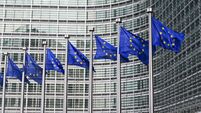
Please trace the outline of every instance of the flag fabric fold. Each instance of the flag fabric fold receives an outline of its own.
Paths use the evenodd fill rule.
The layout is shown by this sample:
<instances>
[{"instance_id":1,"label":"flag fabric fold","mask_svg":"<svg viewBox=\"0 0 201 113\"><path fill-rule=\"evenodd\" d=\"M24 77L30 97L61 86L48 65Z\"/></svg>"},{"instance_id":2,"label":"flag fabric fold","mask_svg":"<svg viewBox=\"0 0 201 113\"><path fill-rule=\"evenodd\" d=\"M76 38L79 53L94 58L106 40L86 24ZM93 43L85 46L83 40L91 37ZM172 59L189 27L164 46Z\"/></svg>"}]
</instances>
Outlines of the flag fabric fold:
<instances>
[{"instance_id":1,"label":"flag fabric fold","mask_svg":"<svg viewBox=\"0 0 201 113\"><path fill-rule=\"evenodd\" d=\"M165 49L167 49L173 51L177 53L180 51L181 47L181 45L185 37L186 36L182 33L179 33L175 31L174 31L163 24L158 20L154 17L152 17L152 31L153 45L156 46L160 46L164 48Z\"/></svg>"},{"instance_id":2,"label":"flag fabric fold","mask_svg":"<svg viewBox=\"0 0 201 113\"><path fill-rule=\"evenodd\" d=\"M117 60L117 48L112 45L101 38L97 35L95 35L96 41L96 45L97 49L96 50L96 54L94 58L95 59L106 59ZM121 62L129 62L129 59L127 58L123 58L125 57L121 56Z\"/></svg>"},{"instance_id":3,"label":"flag fabric fold","mask_svg":"<svg viewBox=\"0 0 201 113\"><path fill-rule=\"evenodd\" d=\"M8 57L7 69L6 76L8 76L15 77L21 81L22 81L22 73L23 71L19 69L17 65L14 63L10 57ZM27 79L25 75L25 81L26 83L30 83L28 79Z\"/></svg>"},{"instance_id":4,"label":"flag fabric fold","mask_svg":"<svg viewBox=\"0 0 201 113\"><path fill-rule=\"evenodd\" d=\"M46 62L46 70L54 70L58 72L60 72L64 74L64 70L62 65L60 61L58 61L60 60L56 58L56 57L50 49L47 49Z\"/></svg>"},{"instance_id":5,"label":"flag fabric fold","mask_svg":"<svg viewBox=\"0 0 201 113\"><path fill-rule=\"evenodd\" d=\"M68 47L68 64L70 65L74 65L79 66L84 68L89 69L89 61L86 56L77 49L69 42Z\"/></svg>"},{"instance_id":6,"label":"flag fabric fold","mask_svg":"<svg viewBox=\"0 0 201 113\"><path fill-rule=\"evenodd\" d=\"M34 61L30 54L26 53L25 58L25 64L24 68L25 74L26 75L28 76L39 84L42 84L42 68L35 62L37 61Z\"/></svg>"},{"instance_id":7,"label":"flag fabric fold","mask_svg":"<svg viewBox=\"0 0 201 113\"><path fill-rule=\"evenodd\" d=\"M120 53L123 57L128 58L129 55L133 55L137 56L140 61L145 64L148 65L149 52L148 47L149 44L148 41L145 40L138 36L133 34L127 30L123 27L121 27L120 30ZM154 49L153 47L153 51L155 51Z\"/></svg>"}]
</instances>

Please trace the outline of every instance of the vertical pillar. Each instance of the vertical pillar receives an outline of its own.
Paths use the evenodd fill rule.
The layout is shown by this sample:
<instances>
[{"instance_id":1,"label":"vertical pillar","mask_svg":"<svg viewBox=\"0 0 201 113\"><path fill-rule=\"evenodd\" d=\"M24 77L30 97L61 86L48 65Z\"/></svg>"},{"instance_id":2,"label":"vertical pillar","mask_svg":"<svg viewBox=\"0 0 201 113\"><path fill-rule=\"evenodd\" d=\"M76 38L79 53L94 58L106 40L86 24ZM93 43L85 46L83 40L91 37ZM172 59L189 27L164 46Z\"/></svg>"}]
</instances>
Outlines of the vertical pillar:
<instances>
[{"instance_id":1,"label":"vertical pillar","mask_svg":"<svg viewBox=\"0 0 201 113\"><path fill-rule=\"evenodd\" d=\"M20 103L21 101L20 106L20 113L24 113L24 85L25 81L24 83L25 79L25 71L23 71L22 76L22 80L21 87L22 85L21 90L21 100ZM27 47L23 48L24 53L23 58L23 66L25 66L26 57L25 59L26 55L26 52L27 48L25 48Z\"/></svg>"},{"instance_id":2,"label":"vertical pillar","mask_svg":"<svg viewBox=\"0 0 201 113\"><path fill-rule=\"evenodd\" d=\"M66 43L66 48L65 55L66 53L65 58L65 72L64 83L65 81L64 86L64 103L63 112L66 113L68 112L68 44L70 36L69 35L65 35Z\"/></svg>"},{"instance_id":3,"label":"vertical pillar","mask_svg":"<svg viewBox=\"0 0 201 113\"><path fill-rule=\"evenodd\" d=\"M89 108L88 112L91 113L93 113L93 39L94 35L93 37L94 29L95 28L92 28L88 31L91 33L90 38L91 36L90 45L90 58L89 73L89 107L88 105Z\"/></svg>"},{"instance_id":4,"label":"vertical pillar","mask_svg":"<svg viewBox=\"0 0 201 113\"><path fill-rule=\"evenodd\" d=\"M44 52L43 55L43 67L42 80L42 92L41 97L42 95L41 100L41 113L45 113L45 85L46 71L46 50L47 42L45 41L43 41Z\"/></svg>"},{"instance_id":5,"label":"vertical pillar","mask_svg":"<svg viewBox=\"0 0 201 113\"><path fill-rule=\"evenodd\" d=\"M119 17L117 20L116 18L117 30L118 28L117 43L117 113L121 113L121 69L120 54L120 32L121 20Z\"/></svg>"},{"instance_id":6,"label":"vertical pillar","mask_svg":"<svg viewBox=\"0 0 201 113\"><path fill-rule=\"evenodd\" d=\"M152 64L153 66L152 61L152 8L148 8L147 10L149 22L149 113L154 113L154 108L153 95L154 97L153 88L153 69Z\"/></svg>"}]
</instances>

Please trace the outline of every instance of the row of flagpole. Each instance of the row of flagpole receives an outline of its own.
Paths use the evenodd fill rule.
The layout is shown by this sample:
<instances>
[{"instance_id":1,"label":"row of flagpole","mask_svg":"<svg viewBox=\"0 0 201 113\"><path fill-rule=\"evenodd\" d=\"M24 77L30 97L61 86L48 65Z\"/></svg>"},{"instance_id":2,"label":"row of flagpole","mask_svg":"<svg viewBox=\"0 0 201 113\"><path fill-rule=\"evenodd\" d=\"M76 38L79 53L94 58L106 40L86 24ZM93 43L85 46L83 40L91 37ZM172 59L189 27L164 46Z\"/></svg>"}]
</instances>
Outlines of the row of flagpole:
<instances>
[{"instance_id":1,"label":"row of flagpole","mask_svg":"<svg viewBox=\"0 0 201 113\"><path fill-rule=\"evenodd\" d=\"M99 53L100 49L105 55L101 56L102 54L97 55L93 58L93 48L94 28L89 29L90 35L90 60L89 62L86 56L85 56L71 44L69 40L70 36L65 34L66 43L65 62L65 73L63 68L58 60L51 51L46 49L47 45L46 41L43 41L44 54L43 59L42 82L41 105L41 113L45 113L45 86L46 70L55 70L64 74L65 74L64 81L64 95L63 112L66 113L68 112L68 65L75 65L83 67L89 69L89 91L88 112L93 113L93 74L94 70L93 65L93 59L105 59L117 60L117 77L116 82L117 86L116 97L117 102L116 103L116 113L122 113L121 106L122 102L121 101L121 62L127 62L129 54L136 55L144 64L149 66L148 70L149 72L149 113L154 113L154 105L153 98L154 94L153 87L153 77L152 56L156 46L160 46L164 48L178 53L180 50L182 42L184 39L184 34L176 32L162 24L162 23L153 17L152 16L152 9L151 7L147 9L149 24L149 41L146 41L138 36L133 34L125 29L126 28L121 27L121 19L116 19L117 29L118 27L117 36L117 48L95 35L97 43L95 44L99 44ZM2 113L5 113L5 94L7 67L8 55L9 54L5 53L4 75L3 80L2 109ZM25 74L25 70L22 74L22 85L21 96L20 113L24 113L24 90ZM50 55L51 56L53 64L52 64L54 69L50 68L51 67L46 67L46 57ZM25 65L25 60L26 48L24 48L23 69ZM105 47L110 50L106 53ZM105 45L101 45L102 42ZM97 53L98 48L95 52ZM153 41L151 40L153 36ZM47 52L49 54L46 56Z\"/></svg>"},{"instance_id":2,"label":"row of flagpole","mask_svg":"<svg viewBox=\"0 0 201 113\"><path fill-rule=\"evenodd\" d=\"M93 113L93 40L94 34L93 36L94 28L92 28L89 30L90 34L90 56L89 75L89 102L88 109L89 113ZM66 53L67 53L65 57L65 69L64 88L64 98L63 109L64 113L67 113L68 111L68 89L68 56L67 58L68 52L68 42L70 37L69 35L65 35L66 43ZM120 57L119 46L117 46L117 113L121 113L121 73L121 66ZM41 113L45 113L45 88L46 68L45 64L46 60L46 49L47 45L46 41L43 41L43 46L44 52L43 57L43 61L42 84L41 103ZM5 113L5 92L6 74L6 69L7 63L6 65L7 59L7 53L5 53L5 62L3 82L3 89L2 108L2 113ZM21 97L20 112L20 113L24 113L24 86L25 72L23 72L22 77ZM120 37L120 32L121 20L119 17L116 21L118 30L117 37L117 45L119 45ZM25 64L25 60L26 48L23 48L24 52L23 64ZM154 112L149 112L152 113ZM150 56L152 56L151 54ZM151 67L150 65L149 67ZM150 70L150 68L148 69ZM148 72L150 73L152 72Z\"/></svg>"},{"instance_id":3,"label":"row of flagpole","mask_svg":"<svg viewBox=\"0 0 201 113\"><path fill-rule=\"evenodd\" d=\"M68 111L68 97L67 99L68 95L68 56L67 58L68 52L68 44L70 36L69 35L65 35L66 43L66 53L67 53L65 57L65 70L64 87L64 105L63 109L64 113L67 113ZM45 113L45 89L46 67L46 57L47 49L46 51L47 43L46 41L41 42L43 43L44 54L43 55L43 63L42 80L42 85L41 102L41 113ZM8 57L8 53L4 53L4 67L3 84L2 101L2 113L5 113L5 103L6 85L6 80ZM24 113L24 93L25 75L25 71L23 71L22 74L21 84L21 88L20 109L20 113ZM25 65L25 63L27 48L23 48L23 69ZM93 34L94 30L91 30L92 34L91 36L93 39ZM90 100L91 103L92 101L92 97L88 100ZM91 62L91 68L93 64ZM92 93L88 96L90 97ZM92 79L89 80L92 82ZM93 57L91 60L93 61ZM93 87L92 84L91 87ZM94 72L89 72L92 73ZM91 73L90 75L92 76ZM91 92L93 92L92 90ZM92 113L92 111L90 112Z\"/></svg>"}]
</instances>

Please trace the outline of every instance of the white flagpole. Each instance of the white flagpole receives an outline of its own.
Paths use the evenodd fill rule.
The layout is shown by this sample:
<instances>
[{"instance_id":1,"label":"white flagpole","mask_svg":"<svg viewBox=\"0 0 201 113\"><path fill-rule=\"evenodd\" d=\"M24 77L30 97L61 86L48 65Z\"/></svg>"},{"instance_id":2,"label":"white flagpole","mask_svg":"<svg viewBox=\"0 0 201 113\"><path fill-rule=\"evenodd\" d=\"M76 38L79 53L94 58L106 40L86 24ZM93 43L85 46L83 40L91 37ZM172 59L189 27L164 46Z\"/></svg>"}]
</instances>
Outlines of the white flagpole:
<instances>
[{"instance_id":1,"label":"white flagpole","mask_svg":"<svg viewBox=\"0 0 201 113\"><path fill-rule=\"evenodd\" d=\"M66 43L66 49L65 54L66 52L65 61L65 74L64 83L65 81L64 90L64 103L63 112L66 113L68 112L68 44L70 36L69 35L65 35Z\"/></svg>"},{"instance_id":2,"label":"white flagpole","mask_svg":"<svg viewBox=\"0 0 201 113\"><path fill-rule=\"evenodd\" d=\"M93 113L93 38L94 28L92 28L88 31L91 33L90 48L90 59L89 74L89 103L88 104L90 105L88 106L89 108L88 112L91 113Z\"/></svg>"},{"instance_id":3,"label":"white flagpole","mask_svg":"<svg viewBox=\"0 0 201 113\"><path fill-rule=\"evenodd\" d=\"M5 113L5 99L6 89L5 91L6 87L6 75L7 67L7 63L8 53L4 53L5 60L4 63L4 71L3 82L3 86L2 99L2 113Z\"/></svg>"},{"instance_id":4,"label":"white flagpole","mask_svg":"<svg viewBox=\"0 0 201 113\"><path fill-rule=\"evenodd\" d=\"M46 70L46 64L45 66L46 62L46 50L47 42L45 41L43 41L44 52L43 57L43 71L42 75L43 73L42 78L42 92L41 97L42 95L41 100L41 113L45 113L45 84Z\"/></svg>"},{"instance_id":5,"label":"white flagpole","mask_svg":"<svg viewBox=\"0 0 201 113\"><path fill-rule=\"evenodd\" d=\"M22 87L21 87L21 101L20 102L22 102L20 103L20 113L24 113L24 83L25 83L24 81L25 81L25 71L23 71L23 73L22 73L22 83L21 84ZM25 57L26 57L26 47L25 48L23 48L23 51L24 51L24 56L23 56L23 66L25 66L25 61L26 60ZM24 67L23 67L24 68Z\"/></svg>"},{"instance_id":6,"label":"white flagpole","mask_svg":"<svg viewBox=\"0 0 201 113\"><path fill-rule=\"evenodd\" d=\"M120 46L119 48L120 42L120 28L121 24L120 26L121 22L121 20L119 17L117 20L116 18L117 30L118 28L117 43L117 110L116 108L117 112L117 113L121 113L121 69L120 54Z\"/></svg>"},{"instance_id":7,"label":"white flagpole","mask_svg":"<svg viewBox=\"0 0 201 113\"><path fill-rule=\"evenodd\" d=\"M154 109L153 96L154 96L153 89L153 74L152 59L152 9L151 7L147 9L148 16L149 20L149 113L154 113Z\"/></svg>"}]
</instances>

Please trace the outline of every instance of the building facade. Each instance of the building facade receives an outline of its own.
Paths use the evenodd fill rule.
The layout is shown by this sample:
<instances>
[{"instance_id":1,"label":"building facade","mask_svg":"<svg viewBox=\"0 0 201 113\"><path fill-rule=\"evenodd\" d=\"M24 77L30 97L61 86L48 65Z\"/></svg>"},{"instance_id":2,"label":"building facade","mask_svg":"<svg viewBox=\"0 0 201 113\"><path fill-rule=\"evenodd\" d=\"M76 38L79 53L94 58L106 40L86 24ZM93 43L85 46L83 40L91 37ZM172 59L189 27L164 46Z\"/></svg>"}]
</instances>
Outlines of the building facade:
<instances>
[{"instance_id":1,"label":"building facade","mask_svg":"<svg viewBox=\"0 0 201 113\"><path fill-rule=\"evenodd\" d=\"M0 68L3 71L4 58L1 53L8 52L20 68L22 66L23 54L22 47L28 47L28 51L42 67L43 53L42 41L46 39L48 46L64 64L65 50L65 44L64 35L67 34L71 35L70 41L89 58L90 37L88 32L90 27L94 27L96 33L116 47L117 29L115 22L115 18L122 18L122 26L146 39L148 38L148 21L146 9L150 4L150 0L1 0L0 5ZM201 111L201 49L200 45L201 37L200 33L201 25L201 0L152 0L154 12L154 16L158 18L169 27L177 31L184 32L186 35L181 52L176 54L158 47L154 60L154 101L156 113L192 113ZM148 76L147 67L138 61L136 57L130 57L131 62L122 64L122 113L148 113ZM94 113L116 113L116 62L108 60L95 60L94 65L96 72L94 75ZM74 66L69 66L69 88L68 109L69 113L87 113L88 103L88 70ZM46 113L62 113L63 107L64 75L51 70L46 77L46 98L45 105ZM6 113L20 113L20 105L21 82L14 78L9 77L6 90ZM41 86L31 80L31 84L25 86L25 113L40 113L41 91Z\"/></svg>"},{"instance_id":2,"label":"building facade","mask_svg":"<svg viewBox=\"0 0 201 113\"><path fill-rule=\"evenodd\" d=\"M153 0L154 11L154 15L158 18L169 27L177 31L185 33L185 40L183 44L181 52L177 53L178 54L162 49L158 49L154 62L155 84L154 86L155 90L155 109L156 113L196 113L201 111L201 51L201 8L201 0Z\"/></svg>"},{"instance_id":3,"label":"building facade","mask_svg":"<svg viewBox=\"0 0 201 113\"><path fill-rule=\"evenodd\" d=\"M147 27L148 29L146 9L149 5L149 1L145 0L1 0L0 5L0 42L1 62L0 60L1 71L3 71L4 58L1 54L8 51L11 57L12 57L19 67L22 67L23 54L22 47L28 47L28 51L42 67L43 53L42 41L46 39L48 48L52 49L56 55L64 64L65 50L65 45L64 34L70 34L70 41L89 58L89 51L90 41L89 30L90 26L95 28L95 34L97 34L112 44L116 46L117 31L117 27L115 23L116 18L122 18L122 26L126 27L129 30L138 34L142 37L148 38ZM148 81L147 66L143 65L135 57L131 57L131 62L122 64L122 111L125 113L143 113L148 112ZM94 104L94 113L116 113L116 62L108 60L95 60L94 65L96 72L94 75ZM69 82L68 109L69 113L87 113L88 103L88 70L74 66L69 66ZM64 88L64 75L50 70L46 78L46 97L45 106L46 113L62 113L63 108ZM8 79L6 91L6 113L20 113L20 108L21 82L14 78L9 77ZM25 113L40 113L41 91L41 86L31 80L31 84L25 86Z\"/></svg>"}]
</instances>

